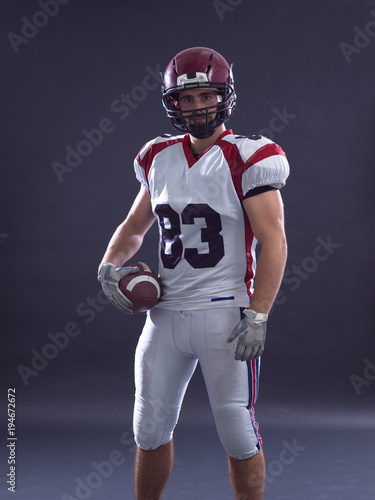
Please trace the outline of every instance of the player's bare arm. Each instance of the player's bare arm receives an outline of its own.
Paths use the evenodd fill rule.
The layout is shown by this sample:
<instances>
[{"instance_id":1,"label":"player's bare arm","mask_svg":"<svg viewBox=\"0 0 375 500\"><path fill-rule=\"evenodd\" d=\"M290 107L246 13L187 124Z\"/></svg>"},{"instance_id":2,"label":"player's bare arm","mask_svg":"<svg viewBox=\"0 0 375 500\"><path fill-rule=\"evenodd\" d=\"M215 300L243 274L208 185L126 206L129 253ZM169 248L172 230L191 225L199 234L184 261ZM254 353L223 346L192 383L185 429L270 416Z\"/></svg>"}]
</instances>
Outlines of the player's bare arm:
<instances>
[{"instance_id":1,"label":"player's bare arm","mask_svg":"<svg viewBox=\"0 0 375 500\"><path fill-rule=\"evenodd\" d=\"M117 228L110 241L98 270L98 279L101 283L104 292L114 306L123 312L128 314L133 312L133 304L120 290L119 283L122 278L139 270L137 266L132 266L122 267L125 262L135 255L142 243L144 236L155 220L151 208L150 196L144 187L142 186L124 222Z\"/></svg>"},{"instance_id":2,"label":"player's bare arm","mask_svg":"<svg viewBox=\"0 0 375 500\"><path fill-rule=\"evenodd\" d=\"M254 234L260 244L261 248L258 260L254 284L254 292L251 301L250 308L258 313L263 313L268 314L277 295L281 282L285 267L287 255L287 246L284 225L283 205L281 196L279 190L271 190L261 194L248 198L243 201L243 206L248 217Z\"/></svg>"},{"instance_id":3,"label":"player's bare arm","mask_svg":"<svg viewBox=\"0 0 375 500\"><path fill-rule=\"evenodd\" d=\"M241 321L233 330L228 340L229 343L237 339L235 355L236 360L244 361L258 358L264 352L268 314L277 295L284 271L287 253L287 248L284 228L283 205L279 190L271 190L243 200L243 207L248 217L254 234L261 246L254 282L254 291L250 303L250 308L244 311L244 317Z\"/></svg>"},{"instance_id":4,"label":"player's bare arm","mask_svg":"<svg viewBox=\"0 0 375 500\"><path fill-rule=\"evenodd\" d=\"M152 225L155 220L151 207L150 195L142 185L140 190L124 222L118 226L109 243L106 251L101 262L110 262L116 267L120 267L126 262L134 256L141 246L145 235Z\"/></svg>"}]
</instances>

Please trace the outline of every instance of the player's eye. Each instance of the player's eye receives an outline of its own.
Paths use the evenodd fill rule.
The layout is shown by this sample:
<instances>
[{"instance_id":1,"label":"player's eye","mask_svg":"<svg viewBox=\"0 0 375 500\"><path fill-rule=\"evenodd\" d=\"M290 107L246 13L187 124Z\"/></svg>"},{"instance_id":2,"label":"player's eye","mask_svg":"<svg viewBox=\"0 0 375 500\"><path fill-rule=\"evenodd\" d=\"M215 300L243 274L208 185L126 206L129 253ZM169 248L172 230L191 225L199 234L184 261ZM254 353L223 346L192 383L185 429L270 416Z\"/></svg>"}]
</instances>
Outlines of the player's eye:
<instances>
[{"instance_id":1,"label":"player's eye","mask_svg":"<svg viewBox=\"0 0 375 500\"><path fill-rule=\"evenodd\" d=\"M202 102L207 103L205 104L210 103L215 101L215 94L206 94L202 96Z\"/></svg>"}]
</instances>

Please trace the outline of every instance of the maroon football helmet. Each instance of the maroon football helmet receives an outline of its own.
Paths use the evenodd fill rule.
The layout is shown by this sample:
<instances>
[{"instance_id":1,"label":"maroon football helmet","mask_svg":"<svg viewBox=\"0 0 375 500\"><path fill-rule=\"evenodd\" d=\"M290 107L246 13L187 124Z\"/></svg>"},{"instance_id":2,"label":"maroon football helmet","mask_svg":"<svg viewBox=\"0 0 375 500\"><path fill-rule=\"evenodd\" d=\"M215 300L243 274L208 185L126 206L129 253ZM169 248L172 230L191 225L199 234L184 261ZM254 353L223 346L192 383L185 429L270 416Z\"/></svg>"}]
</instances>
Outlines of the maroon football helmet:
<instances>
[{"instance_id":1,"label":"maroon football helmet","mask_svg":"<svg viewBox=\"0 0 375 500\"><path fill-rule=\"evenodd\" d=\"M219 126L230 118L235 107L237 98L234 89L232 66L217 52L211 49L203 47L193 47L178 53L169 63L163 76L162 99L167 115L171 120L173 127L180 131L189 133L195 137L200 138L210 137ZM213 106L199 109L200 116L205 111L205 123L196 123L196 110L182 111L178 108L178 91L196 88L213 88L221 97L221 101ZM194 124L189 124L186 119L187 115L194 120ZM214 121L209 121L209 115L215 114Z\"/></svg>"}]
</instances>

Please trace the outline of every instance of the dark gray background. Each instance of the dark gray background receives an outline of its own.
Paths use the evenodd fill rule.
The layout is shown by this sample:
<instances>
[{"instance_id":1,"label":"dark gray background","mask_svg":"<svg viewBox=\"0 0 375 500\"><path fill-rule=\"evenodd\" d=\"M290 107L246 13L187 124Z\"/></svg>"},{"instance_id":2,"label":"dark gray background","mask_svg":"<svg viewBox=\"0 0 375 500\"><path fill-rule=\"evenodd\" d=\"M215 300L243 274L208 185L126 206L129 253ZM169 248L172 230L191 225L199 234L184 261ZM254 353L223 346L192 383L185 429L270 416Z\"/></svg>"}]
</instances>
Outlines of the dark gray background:
<instances>
[{"instance_id":1,"label":"dark gray background","mask_svg":"<svg viewBox=\"0 0 375 500\"><path fill-rule=\"evenodd\" d=\"M375 364L373 314L374 288L374 202L373 198L375 118L375 1L264 1L200 2L135 2L74 0L59 7L59 12L15 53L7 36L11 32L22 35L23 16L30 20L41 8L36 1L3 2L1 21L2 90L1 95L2 182L1 187L0 263L2 279L1 402L6 400L6 387L17 387L17 423L19 431L63 425L87 426L98 423L125 429L130 426L133 397L133 354L145 315L124 316L110 305L103 306L96 271L110 236L125 216L140 186L133 173L133 158L146 141L162 133L174 133L161 105L159 83L151 90L140 90L148 68L162 71L175 53L191 46L211 46L233 63L238 106L228 127L245 136L278 126L269 136L284 148L291 166L291 175L283 192L289 248L286 279L270 320L262 371L258 418L270 424L285 419L298 423L320 419L328 407L333 421L344 416L360 421L373 401L375 371L365 368L366 359ZM65 163L66 145L75 148L84 137L82 130L93 130L104 118L111 119L113 130L60 182L51 165L55 162ZM23 380L19 372L20 365L31 368L34 349L40 353L51 341L48 335L63 331L69 321L77 323L80 333L41 370ZM182 414L182 422L212 421L199 370L191 385ZM157 230L154 226L136 258L157 267ZM124 120L111 107L114 101L131 92L139 98ZM340 44L358 45L348 62ZM273 120L276 111L288 113L288 124ZM356 391L352 383L354 374L366 382ZM334 243L329 253L319 248L322 241ZM367 28L370 37L358 39L358 30ZM219 13L225 2L228 9Z\"/></svg>"}]
</instances>

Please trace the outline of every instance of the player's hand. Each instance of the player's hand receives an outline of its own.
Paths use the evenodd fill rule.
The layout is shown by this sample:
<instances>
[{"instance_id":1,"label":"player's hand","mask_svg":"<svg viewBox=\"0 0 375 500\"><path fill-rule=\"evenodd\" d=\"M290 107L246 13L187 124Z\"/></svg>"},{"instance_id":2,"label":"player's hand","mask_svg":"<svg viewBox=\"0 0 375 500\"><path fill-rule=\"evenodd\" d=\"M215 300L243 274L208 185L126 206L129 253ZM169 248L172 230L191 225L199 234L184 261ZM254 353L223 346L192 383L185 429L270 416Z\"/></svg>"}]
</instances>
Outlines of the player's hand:
<instances>
[{"instance_id":1,"label":"player's hand","mask_svg":"<svg viewBox=\"0 0 375 500\"><path fill-rule=\"evenodd\" d=\"M133 305L131 301L124 296L118 285L119 281L126 275L135 273L139 271L138 266L124 267L116 268L112 263L101 263L98 270L98 276L97 278L101 283L104 293L113 305L122 312L129 314L133 313L132 309Z\"/></svg>"},{"instance_id":2,"label":"player's hand","mask_svg":"<svg viewBox=\"0 0 375 500\"><path fill-rule=\"evenodd\" d=\"M253 310L249 309L244 310L245 317L236 325L227 341L229 343L238 338L234 359L244 361L258 358L263 353L266 335L266 327L268 316L267 314L257 313Z\"/></svg>"}]
</instances>

